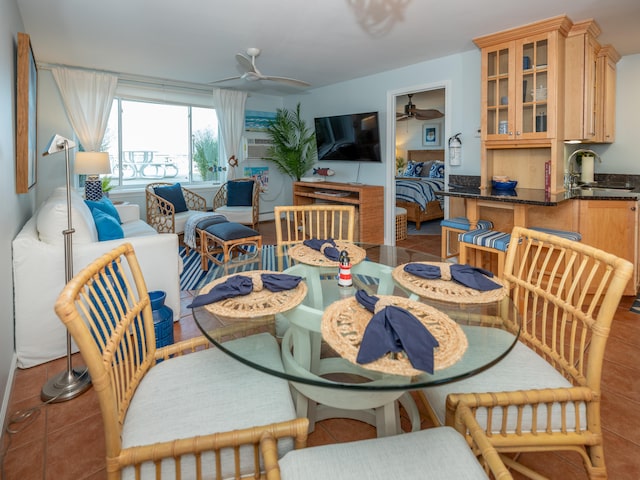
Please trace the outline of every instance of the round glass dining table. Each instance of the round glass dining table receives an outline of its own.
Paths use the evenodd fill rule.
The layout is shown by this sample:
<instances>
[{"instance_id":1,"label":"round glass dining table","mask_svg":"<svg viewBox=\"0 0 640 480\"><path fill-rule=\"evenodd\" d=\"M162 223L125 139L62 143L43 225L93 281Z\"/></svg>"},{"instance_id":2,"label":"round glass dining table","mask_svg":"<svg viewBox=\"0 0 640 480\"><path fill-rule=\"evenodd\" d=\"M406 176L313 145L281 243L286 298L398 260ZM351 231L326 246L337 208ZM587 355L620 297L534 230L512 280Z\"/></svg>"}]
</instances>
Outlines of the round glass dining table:
<instances>
[{"instance_id":1,"label":"round glass dining table","mask_svg":"<svg viewBox=\"0 0 640 480\"><path fill-rule=\"evenodd\" d=\"M352 244L357 250L351 269L352 287L338 286L338 266L329 261L320 263L300 257L298 246L282 246L266 245L256 252L238 255L225 264L212 267L197 294L206 293L212 285L234 275L248 275L268 271L285 273L302 277L306 291L291 303L283 302L278 311L261 309L263 300L258 299L248 310L233 311L228 308L229 301L218 302L193 308L193 316L202 333L217 347L239 361L253 368L300 385L356 391L406 391L454 381L477 374L499 361L511 350L518 338L521 319L505 288L502 295L480 295L475 299L459 294L460 286L451 281L441 281L438 288L430 290L427 282L406 282L399 270L405 263L426 262L440 265L443 261L439 257L401 247L382 245ZM446 350L449 343L454 344L440 366L436 355L435 371L431 373L410 368L405 355L403 366L394 368L394 360L402 359L402 354L387 354L384 366L360 365L352 358L361 338L353 339L357 328L349 323L349 311L362 318L353 296L359 290L394 301L429 322L434 316L446 323L436 351ZM284 369L266 366L256 361L256 355L247 355L245 349L234 347L233 339L266 333L275 337L281 347Z\"/></svg>"}]
</instances>

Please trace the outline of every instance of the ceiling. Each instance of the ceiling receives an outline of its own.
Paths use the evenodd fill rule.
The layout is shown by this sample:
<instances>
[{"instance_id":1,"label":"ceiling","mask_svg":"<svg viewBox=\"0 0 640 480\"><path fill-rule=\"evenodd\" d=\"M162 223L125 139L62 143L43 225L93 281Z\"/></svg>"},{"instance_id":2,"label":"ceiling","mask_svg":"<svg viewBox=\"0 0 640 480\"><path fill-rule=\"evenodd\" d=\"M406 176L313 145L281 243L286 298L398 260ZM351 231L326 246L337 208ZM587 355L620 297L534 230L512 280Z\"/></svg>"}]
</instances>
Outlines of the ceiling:
<instances>
[{"instance_id":1,"label":"ceiling","mask_svg":"<svg viewBox=\"0 0 640 480\"><path fill-rule=\"evenodd\" d=\"M450 0L446 1L404 0L326 0L319 2L292 0L261 1L257 0L114 0L95 2L84 0L63 0L49 1L17 0L26 32L30 35L35 58L39 63L60 64L206 85L212 81L241 74L234 55L253 46L263 50L256 63L263 74L296 78L309 82L315 88L474 49L473 38L565 13L574 21L595 18L602 29L600 44L612 44L623 55L640 53L640 0L538 0L527 2L496 0ZM215 85L274 94L295 93L302 89L265 82L232 81Z\"/></svg>"}]
</instances>

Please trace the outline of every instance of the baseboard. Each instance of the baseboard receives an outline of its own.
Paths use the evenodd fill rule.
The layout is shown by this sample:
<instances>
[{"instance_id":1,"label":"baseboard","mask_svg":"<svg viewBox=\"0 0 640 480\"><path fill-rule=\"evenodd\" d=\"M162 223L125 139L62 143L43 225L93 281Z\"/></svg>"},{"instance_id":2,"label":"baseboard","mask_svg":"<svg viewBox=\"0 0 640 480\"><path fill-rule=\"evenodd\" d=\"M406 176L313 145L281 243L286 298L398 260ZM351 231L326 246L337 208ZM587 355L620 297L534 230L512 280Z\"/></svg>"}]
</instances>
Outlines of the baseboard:
<instances>
[{"instance_id":1,"label":"baseboard","mask_svg":"<svg viewBox=\"0 0 640 480\"><path fill-rule=\"evenodd\" d=\"M0 434L0 440L4 445L4 441L3 437L6 431L7 423L7 412L8 408L17 368L17 356L15 352L13 354L12 360L10 363L10 371L8 372L7 381L3 395L2 400L2 404L0 410L0 419L3 426L2 431Z\"/></svg>"}]
</instances>

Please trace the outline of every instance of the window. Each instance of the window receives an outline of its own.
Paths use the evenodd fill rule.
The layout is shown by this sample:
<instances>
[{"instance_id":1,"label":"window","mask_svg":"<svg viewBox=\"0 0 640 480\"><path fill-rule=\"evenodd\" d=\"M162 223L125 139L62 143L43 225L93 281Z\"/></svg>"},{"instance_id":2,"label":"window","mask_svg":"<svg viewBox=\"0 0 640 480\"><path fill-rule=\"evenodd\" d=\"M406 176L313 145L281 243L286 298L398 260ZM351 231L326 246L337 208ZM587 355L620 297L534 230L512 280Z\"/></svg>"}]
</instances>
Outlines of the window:
<instances>
[{"instance_id":1,"label":"window","mask_svg":"<svg viewBox=\"0 0 640 480\"><path fill-rule=\"evenodd\" d=\"M217 117L214 109L184 105L167 104L138 101L115 98L113 104L103 143L102 149L109 152L112 168L112 182L113 186L130 187L142 186L150 182L161 181L186 183L211 182L221 182L225 173L221 167Z\"/></svg>"}]
</instances>

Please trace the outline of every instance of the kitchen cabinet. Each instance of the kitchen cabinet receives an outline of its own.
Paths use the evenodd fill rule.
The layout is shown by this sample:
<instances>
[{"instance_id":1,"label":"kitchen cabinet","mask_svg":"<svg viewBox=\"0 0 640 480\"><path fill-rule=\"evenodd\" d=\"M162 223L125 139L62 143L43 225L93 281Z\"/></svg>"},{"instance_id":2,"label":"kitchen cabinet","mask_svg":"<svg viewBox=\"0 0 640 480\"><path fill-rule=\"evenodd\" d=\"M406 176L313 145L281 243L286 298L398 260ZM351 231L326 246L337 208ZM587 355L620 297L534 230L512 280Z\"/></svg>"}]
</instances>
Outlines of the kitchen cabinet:
<instances>
[{"instance_id":1,"label":"kitchen cabinet","mask_svg":"<svg viewBox=\"0 0 640 480\"><path fill-rule=\"evenodd\" d=\"M597 40L601 30L594 19L574 24L569 33L566 42L565 85L565 139L585 143L610 143L614 141L615 91L616 64L619 59L617 52L610 46L602 47Z\"/></svg>"},{"instance_id":2,"label":"kitchen cabinet","mask_svg":"<svg viewBox=\"0 0 640 480\"><path fill-rule=\"evenodd\" d=\"M638 202L634 200L577 200L579 215L579 230L582 235L582 243L587 244L611 253L619 257L629 260L634 266L634 275L625 289L624 295L636 295L640 276L638 272L638 231L639 227Z\"/></svg>"}]
</instances>

